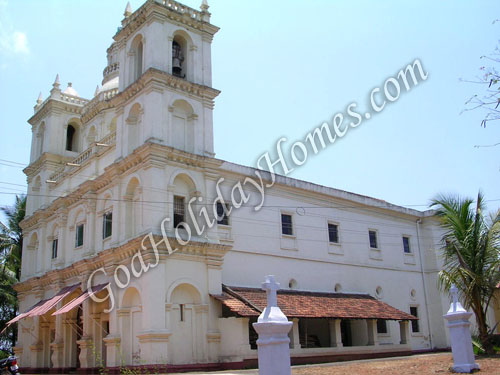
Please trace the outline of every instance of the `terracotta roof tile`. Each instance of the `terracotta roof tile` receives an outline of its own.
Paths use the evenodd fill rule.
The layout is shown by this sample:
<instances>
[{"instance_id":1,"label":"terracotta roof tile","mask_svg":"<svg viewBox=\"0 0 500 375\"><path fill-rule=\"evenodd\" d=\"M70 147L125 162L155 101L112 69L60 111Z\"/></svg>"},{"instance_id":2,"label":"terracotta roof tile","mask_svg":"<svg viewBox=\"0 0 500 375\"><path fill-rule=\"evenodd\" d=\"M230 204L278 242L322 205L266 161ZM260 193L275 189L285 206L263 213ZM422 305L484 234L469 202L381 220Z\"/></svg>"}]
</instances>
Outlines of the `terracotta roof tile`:
<instances>
[{"instance_id":1,"label":"terracotta roof tile","mask_svg":"<svg viewBox=\"0 0 500 375\"><path fill-rule=\"evenodd\" d=\"M328 293L287 290L279 290L278 295L278 305L286 316L290 318L296 317L307 318L329 318L362 319L407 320L417 320L418 318L397 309L368 295L362 294ZM220 301L233 312L240 316L247 317L259 316L261 312L266 306L267 300L265 291L257 288L231 287L223 286L223 295L213 295L213 297Z\"/></svg>"}]
</instances>

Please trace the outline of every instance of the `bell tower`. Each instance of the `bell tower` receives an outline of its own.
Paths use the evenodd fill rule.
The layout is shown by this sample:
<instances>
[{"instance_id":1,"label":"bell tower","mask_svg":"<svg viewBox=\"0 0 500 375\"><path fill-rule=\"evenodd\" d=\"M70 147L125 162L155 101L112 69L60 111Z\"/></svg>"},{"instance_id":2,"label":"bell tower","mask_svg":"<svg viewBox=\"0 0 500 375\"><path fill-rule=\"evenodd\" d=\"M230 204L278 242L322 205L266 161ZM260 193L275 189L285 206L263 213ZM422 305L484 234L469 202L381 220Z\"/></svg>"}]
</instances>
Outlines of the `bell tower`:
<instances>
[{"instance_id":1,"label":"bell tower","mask_svg":"<svg viewBox=\"0 0 500 375\"><path fill-rule=\"evenodd\" d=\"M119 92L128 99L120 110L121 116L118 123L117 142L123 158L146 142L160 143L188 153L214 157L213 142L213 112L214 99L220 92L212 88L211 45L213 37L219 28L210 23L209 7L206 0L201 5L200 10L196 10L172 0L149 0L133 13L129 3L120 27L114 37L114 42L108 50L108 60L119 62Z\"/></svg>"}]
</instances>

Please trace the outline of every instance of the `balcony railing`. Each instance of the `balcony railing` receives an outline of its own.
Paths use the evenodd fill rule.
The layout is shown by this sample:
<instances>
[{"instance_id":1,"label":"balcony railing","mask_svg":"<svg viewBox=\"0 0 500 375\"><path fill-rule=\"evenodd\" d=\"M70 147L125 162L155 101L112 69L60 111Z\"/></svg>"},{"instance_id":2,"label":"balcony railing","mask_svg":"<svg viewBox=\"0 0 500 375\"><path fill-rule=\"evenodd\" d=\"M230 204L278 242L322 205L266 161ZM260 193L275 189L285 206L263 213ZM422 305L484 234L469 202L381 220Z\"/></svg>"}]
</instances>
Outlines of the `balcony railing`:
<instances>
[{"instance_id":1,"label":"balcony railing","mask_svg":"<svg viewBox=\"0 0 500 375\"><path fill-rule=\"evenodd\" d=\"M81 153L79 155L64 166L63 166L50 176L49 179L52 183L58 183L66 174L70 172L76 168L78 168L95 154L101 153L103 149L111 146L116 143L116 132L113 132L104 137L100 140L91 144L91 146Z\"/></svg>"}]
</instances>

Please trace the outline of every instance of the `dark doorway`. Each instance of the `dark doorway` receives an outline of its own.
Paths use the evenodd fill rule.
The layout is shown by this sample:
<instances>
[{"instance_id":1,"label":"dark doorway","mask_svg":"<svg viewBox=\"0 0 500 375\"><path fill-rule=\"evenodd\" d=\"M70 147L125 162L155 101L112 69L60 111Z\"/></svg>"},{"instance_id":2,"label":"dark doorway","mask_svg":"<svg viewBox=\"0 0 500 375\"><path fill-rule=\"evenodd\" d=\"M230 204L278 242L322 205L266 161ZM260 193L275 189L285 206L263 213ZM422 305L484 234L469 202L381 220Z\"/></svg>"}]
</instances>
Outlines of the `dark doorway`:
<instances>
[{"instance_id":1,"label":"dark doorway","mask_svg":"<svg viewBox=\"0 0 500 375\"><path fill-rule=\"evenodd\" d=\"M347 346L352 346L351 324L349 320L342 320L341 323L341 333L342 343L344 347Z\"/></svg>"}]
</instances>

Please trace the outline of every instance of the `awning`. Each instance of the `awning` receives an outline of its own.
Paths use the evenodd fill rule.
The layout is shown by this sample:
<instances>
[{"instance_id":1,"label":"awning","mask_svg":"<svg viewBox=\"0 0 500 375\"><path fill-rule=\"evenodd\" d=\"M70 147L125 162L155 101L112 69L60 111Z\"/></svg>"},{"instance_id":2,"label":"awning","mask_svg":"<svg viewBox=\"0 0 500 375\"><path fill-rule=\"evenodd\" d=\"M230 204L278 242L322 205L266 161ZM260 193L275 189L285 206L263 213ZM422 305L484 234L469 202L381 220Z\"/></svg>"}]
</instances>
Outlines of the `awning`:
<instances>
[{"instance_id":1,"label":"awning","mask_svg":"<svg viewBox=\"0 0 500 375\"><path fill-rule=\"evenodd\" d=\"M324 318L357 319L404 320L418 320L418 318L395 308L366 294L329 293L286 290L278 290L278 305L285 315L290 318ZM243 317L258 317L267 304L266 292L258 288L228 287L223 284L223 295L211 295L218 300L234 314Z\"/></svg>"},{"instance_id":2,"label":"awning","mask_svg":"<svg viewBox=\"0 0 500 375\"><path fill-rule=\"evenodd\" d=\"M74 284L76 285L69 286L62 289L55 295L29 312L25 317L32 317L42 315L46 313L54 307L58 303L67 296L77 289L81 284Z\"/></svg>"},{"instance_id":3,"label":"awning","mask_svg":"<svg viewBox=\"0 0 500 375\"><path fill-rule=\"evenodd\" d=\"M45 299L47 300L42 300L28 309L28 310L23 313L21 313L14 318L7 322L5 327L3 331L0 333L3 333L8 326L17 322L23 318L28 316L31 311L45 303L45 302L49 300Z\"/></svg>"},{"instance_id":4,"label":"awning","mask_svg":"<svg viewBox=\"0 0 500 375\"><path fill-rule=\"evenodd\" d=\"M92 287L93 288L87 290L81 294L81 295L69 302L61 308L53 313L52 315L57 315L69 312L71 310L79 305L91 296L99 292L109 285L109 283L104 283L106 284L102 284Z\"/></svg>"}]
</instances>

